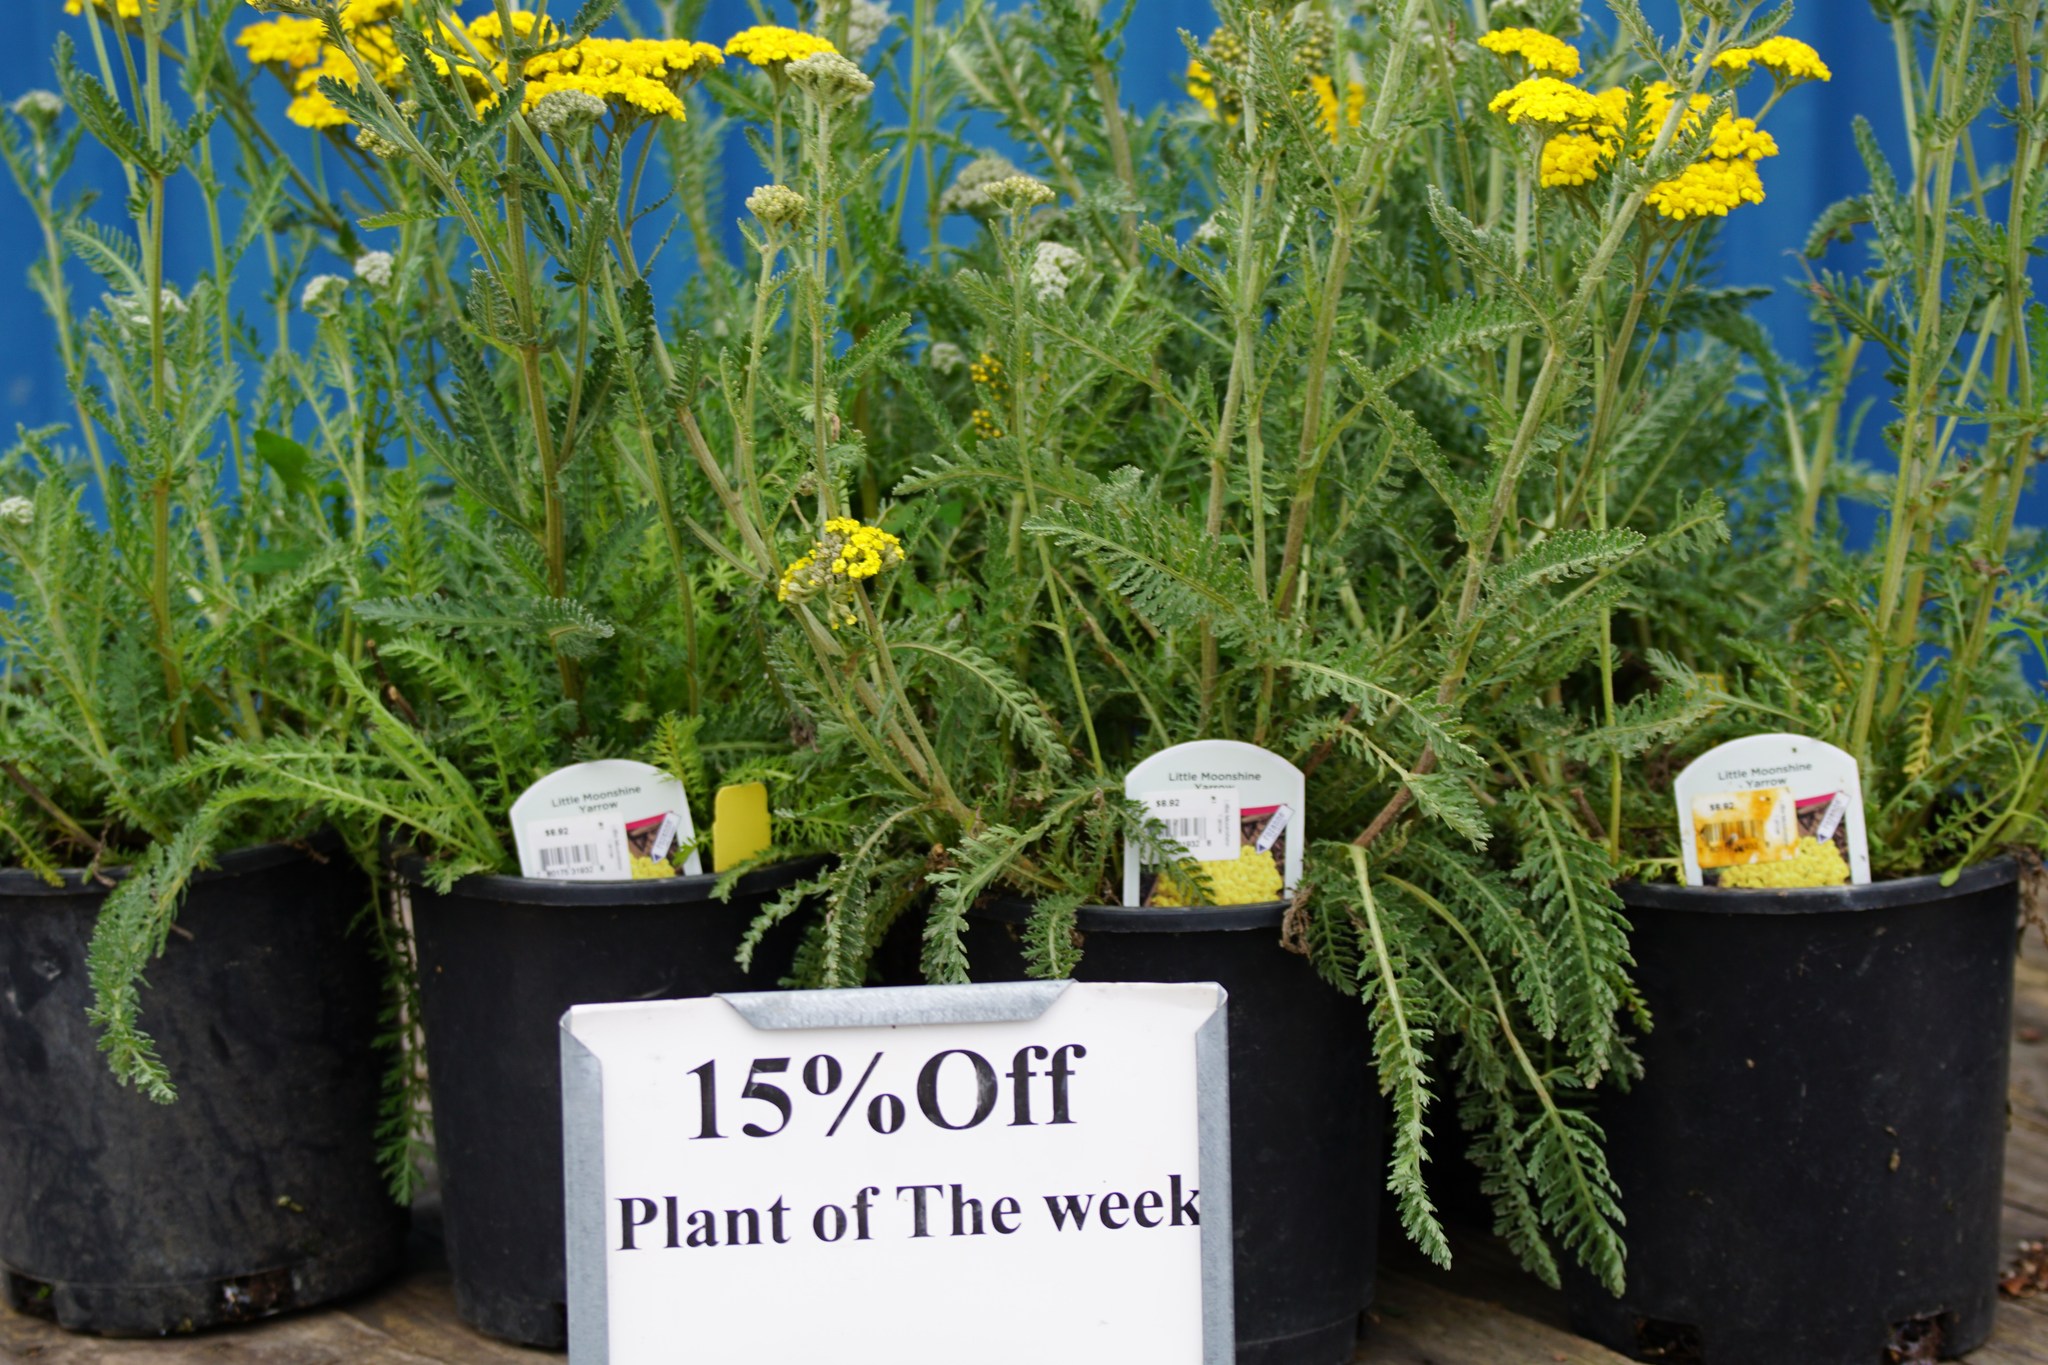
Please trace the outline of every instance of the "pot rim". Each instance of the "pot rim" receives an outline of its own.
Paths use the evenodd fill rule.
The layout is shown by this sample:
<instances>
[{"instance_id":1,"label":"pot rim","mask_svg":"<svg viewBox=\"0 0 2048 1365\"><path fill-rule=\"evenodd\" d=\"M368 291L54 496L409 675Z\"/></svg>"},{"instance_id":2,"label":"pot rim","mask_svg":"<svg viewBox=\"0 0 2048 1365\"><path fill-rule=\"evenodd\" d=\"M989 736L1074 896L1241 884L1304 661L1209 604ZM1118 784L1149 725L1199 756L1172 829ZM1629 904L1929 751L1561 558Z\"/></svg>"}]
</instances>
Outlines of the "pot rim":
<instances>
[{"instance_id":1,"label":"pot rim","mask_svg":"<svg viewBox=\"0 0 2048 1365\"><path fill-rule=\"evenodd\" d=\"M1996 888L2017 885L2019 869L2015 858L2003 856L1962 869L1951 884L1943 885L1946 874L1931 874L1844 887L1734 890L1627 881L1616 884L1617 891L1629 908L1685 911L1690 913L1769 915L1856 912L1941 903Z\"/></svg>"},{"instance_id":2,"label":"pot rim","mask_svg":"<svg viewBox=\"0 0 2048 1365\"><path fill-rule=\"evenodd\" d=\"M709 901L724 873L635 880L578 881L530 878L512 874L472 874L458 879L446 894L433 891L421 877L427 858L415 852L396 859L397 871L410 890L432 895L571 909L664 905ZM758 895L782 890L812 875L828 861L827 855L816 854L751 870L739 877L732 894Z\"/></svg>"},{"instance_id":3,"label":"pot rim","mask_svg":"<svg viewBox=\"0 0 2048 1365\"><path fill-rule=\"evenodd\" d=\"M320 830L306 839L249 845L216 856L213 866L200 870L191 878L194 886L258 873L295 860L329 859L346 855L339 839L329 830ZM25 867L0 868L0 901L17 898L48 897L105 896L112 888L79 868L59 868L60 885L51 885ZM130 864L98 869L98 875L112 882L124 881L131 873Z\"/></svg>"},{"instance_id":4,"label":"pot rim","mask_svg":"<svg viewBox=\"0 0 2048 1365\"><path fill-rule=\"evenodd\" d=\"M1075 927L1083 932L1128 933L1170 933L1243 931L1280 928L1292 901L1284 900L1232 906L1165 907L1133 907L1089 904L1078 907ZM1020 896L1000 896L982 902L969 915L1011 924L1027 923L1035 901Z\"/></svg>"}]
</instances>

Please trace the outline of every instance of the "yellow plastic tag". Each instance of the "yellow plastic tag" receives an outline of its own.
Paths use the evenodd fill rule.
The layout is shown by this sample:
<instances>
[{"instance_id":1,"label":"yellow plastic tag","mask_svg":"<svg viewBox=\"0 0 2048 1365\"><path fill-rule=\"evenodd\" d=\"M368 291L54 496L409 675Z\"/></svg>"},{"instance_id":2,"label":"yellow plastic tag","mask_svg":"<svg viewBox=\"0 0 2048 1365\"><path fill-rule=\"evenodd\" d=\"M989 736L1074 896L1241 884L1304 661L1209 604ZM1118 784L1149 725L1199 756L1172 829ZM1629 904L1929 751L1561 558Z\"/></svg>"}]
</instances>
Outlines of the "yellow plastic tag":
<instances>
[{"instance_id":1,"label":"yellow plastic tag","mask_svg":"<svg viewBox=\"0 0 2048 1365\"><path fill-rule=\"evenodd\" d=\"M713 831L713 871L724 872L740 865L771 846L771 827L766 784L757 782L719 788L715 795Z\"/></svg>"},{"instance_id":2,"label":"yellow plastic tag","mask_svg":"<svg viewBox=\"0 0 2048 1365\"><path fill-rule=\"evenodd\" d=\"M1789 786L1700 795L1693 800L1692 818L1699 865L1702 869L1771 862L1794 855L1800 835L1795 799Z\"/></svg>"}]
</instances>

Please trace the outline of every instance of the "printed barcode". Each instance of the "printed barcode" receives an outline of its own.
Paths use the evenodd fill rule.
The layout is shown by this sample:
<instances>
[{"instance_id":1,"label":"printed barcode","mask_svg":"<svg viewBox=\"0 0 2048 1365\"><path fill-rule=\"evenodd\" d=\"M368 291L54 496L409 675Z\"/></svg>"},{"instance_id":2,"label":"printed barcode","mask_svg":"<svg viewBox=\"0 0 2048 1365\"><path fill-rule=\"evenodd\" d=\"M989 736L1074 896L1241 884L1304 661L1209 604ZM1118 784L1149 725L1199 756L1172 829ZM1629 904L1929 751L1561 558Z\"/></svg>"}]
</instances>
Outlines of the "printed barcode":
<instances>
[{"instance_id":1,"label":"printed barcode","mask_svg":"<svg viewBox=\"0 0 2048 1365\"><path fill-rule=\"evenodd\" d=\"M1765 821L1749 819L1741 820L1708 822L1699 827L1702 843L1723 845L1761 841L1765 833Z\"/></svg>"},{"instance_id":2,"label":"printed barcode","mask_svg":"<svg viewBox=\"0 0 2048 1365\"><path fill-rule=\"evenodd\" d=\"M1199 838L1206 832L1206 821L1200 817L1167 818L1163 823L1171 835L1178 839Z\"/></svg>"},{"instance_id":3,"label":"printed barcode","mask_svg":"<svg viewBox=\"0 0 2048 1365\"><path fill-rule=\"evenodd\" d=\"M593 865L597 862L598 854L597 846L589 844L574 844L576 845L542 846L538 851L539 862L543 875L557 867L564 867Z\"/></svg>"}]
</instances>

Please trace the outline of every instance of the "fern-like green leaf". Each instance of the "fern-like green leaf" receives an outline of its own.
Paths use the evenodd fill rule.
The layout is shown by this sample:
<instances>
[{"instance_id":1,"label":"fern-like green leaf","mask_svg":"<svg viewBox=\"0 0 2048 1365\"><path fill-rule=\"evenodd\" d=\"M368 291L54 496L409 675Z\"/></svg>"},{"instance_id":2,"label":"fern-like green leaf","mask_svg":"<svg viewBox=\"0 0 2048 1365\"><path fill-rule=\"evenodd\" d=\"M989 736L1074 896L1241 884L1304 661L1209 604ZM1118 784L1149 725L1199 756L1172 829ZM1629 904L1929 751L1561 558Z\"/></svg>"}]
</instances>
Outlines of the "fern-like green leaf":
<instances>
[{"instance_id":1,"label":"fern-like green leaf","mask_svg":"<svg viewBox=\"0 0 2048 1365\"><path fill-rule=\"evenodd\" d=\"M1617 873L1604 846L1586 837L1543 797L1517 791L1506 802L1520 836L1520 858L1513 875L1528 888L1535 918L1552 946L1555 959L1552 976L1557 988L1560 1038L1583 1086L1592 1086L1610 1071L1631 1075L1636 1065L1620 1029L1619 1015L1626 1009L1639 1026L1647 1027L1649 1017L1626 974L1634 962L1628 947L1628 925L1613 886Z\"/></svg>"},{"instance_id":2,"label":"fern-like green leaf","mask_svg":"<svg viewBox=\"0 0 2048 1365\"><path fill-rule=\"evenodd\" d=\"M1047 820L1024 832L1007 825L996 825L962 838L950 851L953 865L928 874L925 880L934 890L933 903L924 929L922 965L926 981L935 984L957 984L969 981L969 965L963 940L968 912L983 893L1001 879L1020 855L1052 826Z\"/></svg>"},{"instance_id":3,"label":"fern-like green leaf","mask_svg":"<svg viewBox=\"0 0 2048 1365\"><path fill-rule=\"evenodd\" d=\"M903 639L890 642L891 652L921 654L944 661L973 681L992 698L1006 728L1050 768L1064 769L1070 765L1072 756L1045 713L1044 706L1013 673L966 640Z\"/></svg>"}]
</instances>

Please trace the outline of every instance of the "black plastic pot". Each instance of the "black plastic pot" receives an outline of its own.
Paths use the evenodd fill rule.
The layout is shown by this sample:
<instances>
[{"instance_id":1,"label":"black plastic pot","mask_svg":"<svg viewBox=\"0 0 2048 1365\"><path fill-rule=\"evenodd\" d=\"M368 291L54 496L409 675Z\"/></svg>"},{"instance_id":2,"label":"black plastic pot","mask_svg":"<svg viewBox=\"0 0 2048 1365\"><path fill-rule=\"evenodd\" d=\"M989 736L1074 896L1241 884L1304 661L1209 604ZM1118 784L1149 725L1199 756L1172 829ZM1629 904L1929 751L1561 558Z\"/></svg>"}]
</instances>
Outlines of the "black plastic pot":
<instances>
[{"instance_id":1,"label":"black plastic pot","mask_svg":"<svg viewBox=\"0 0 2048 1365\"><path fill-rule=\"evenodd\" d=\"M1911 1360L1959 1355L1987 1339L1995 1312L2017 913L2016 868L2004 861L1969 869L1947 888L1933 876L1829 890L1758 892L1624 885L1639 983L1656 1023L1641 1045L1647 1073L1632 1091L1603 1100L1599 1112L1626 1219L1627 1287L1619 1301L1583 1280L1568 1284L1575 1327L1627 1355L1699 1365L1875 1365L1920 1342Z\"/></svg>"},{"instance_id":2,"label":"black plastic pot","mask_svg":"<svg viewBox=\"0 0 2048 1365\"><path fill-rule=\"evenodd\" d=\"M1278 939L1285 903L1191 909L1082 907L1076 925L1087 941L1077 978L1090 981L1217 982L1228 992L1235 1305L1238 1365L1339 1365L1354 1358L1361 1315L1373 1300L1379 1192L1384 1180L1383 1111L1374 1081L1368 1012L1320 980L1307 959L1282 949ZM975 980L1015 980L1025 976L1019 933L1030 911L1022 901L997 901L973 912L966 944Z\"/></svg>"},{"instance_id":3,"label":"black plastic pot","mask_svg":"<svg viewBox=\"0 0 2048 1365\"><path fill-rule=\"evenodd\" d=\"M575 1004L698 997L727 991L772 989L788 969L788 945L757 956L754 971L744 974L732 959L745 930L767 901L817 868L806 861L763 870L742 878L729 901L713 900L714 876L619 882L571 882L491 875L465 878L444 894L416 885L412 902L447 1249L460 1317L491 1336L554 1350L567 1345L559 1020Z\"/></svg>"},{"instance_id":4,"label":"black plastic pot","mask_svg":"<svg viewBox=\"0 0 2048 1365\"><path fill-rule=\"evenodd\" d=\"M0 871L0 1272L9 1304L74 1330L126 1336L187 1332L326 1302L377 1284L401 1266L407 1215L389 1199L376 1161L375 1136L384 1060L375 1048L384 980L366 933L351 929L371 894L360 869L338 852L324 860L278 844L233 853L195 879L164 957L148 970L142 1017L180 1093L177 1103L159 1106L111 1077L86 1013L92 999L85 953L107 890L70 873L54 888L19 870Z\"/></svg>"}]
</instances>

